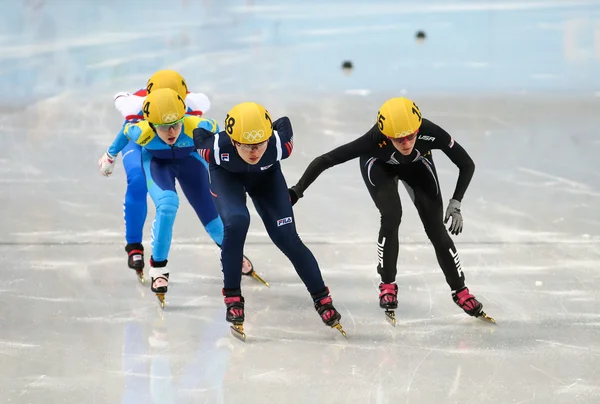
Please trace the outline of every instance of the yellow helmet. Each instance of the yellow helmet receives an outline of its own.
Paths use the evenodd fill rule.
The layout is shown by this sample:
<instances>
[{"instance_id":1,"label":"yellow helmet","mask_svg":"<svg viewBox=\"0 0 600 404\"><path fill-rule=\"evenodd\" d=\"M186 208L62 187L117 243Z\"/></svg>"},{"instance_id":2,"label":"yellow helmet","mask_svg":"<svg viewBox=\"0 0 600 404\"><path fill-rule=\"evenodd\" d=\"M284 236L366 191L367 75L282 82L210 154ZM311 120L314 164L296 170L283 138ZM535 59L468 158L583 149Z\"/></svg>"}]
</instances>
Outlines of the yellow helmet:
<instances>
[{"instance_id":1,"label":"yellow helmet","mask_svg":"<svg viewBox=\"0 0 600 404\"><path fill-rule=\"evenodd\" d=\"M182 97L176 92L169 88L162 88L151 92L144 100L143 109L144 118L151 123L157 125L171 124L183 118L186 111L186 104Z\"/></svg>"},{"instance_id":2,"label":"yellow helmet","mask_svg":"<svg viewBox=\"0 0 600 404\"><path fill-rule=\"evenodd\" d=\"M377 125L382 134L390 138L400 138L411 135L419 129L421 125L422 119L420 110L414 102L404 97L388 99L379 109L377 117Z\"/></svg>"},{"instance_id":3,"label":"yellow helmet","mask_svg":"<svg viewBox=\"0 0 600 404\"><path fill-rule=\"evenodd\" d=\"M151 76L147 83L146 89L149 95L153 91L163 88L169 88L175 91L185 100L188 90L185 79L177 72L173 70L159 70Z\"/></svg>"},{"instance_id":4,"label":"yellow helmet","mask_svg":"<svg viewBox=\"0 0 600 404\"><path fill-rule=\"evenodd\" d=\"M229 112L225 120L225 130L232 140L244 144L256 144L265 141L271 137L273 133L273 129L271 117L268 111L262 106L253 102L246 102L235 105Z\"/></svg>"}]
</instances>

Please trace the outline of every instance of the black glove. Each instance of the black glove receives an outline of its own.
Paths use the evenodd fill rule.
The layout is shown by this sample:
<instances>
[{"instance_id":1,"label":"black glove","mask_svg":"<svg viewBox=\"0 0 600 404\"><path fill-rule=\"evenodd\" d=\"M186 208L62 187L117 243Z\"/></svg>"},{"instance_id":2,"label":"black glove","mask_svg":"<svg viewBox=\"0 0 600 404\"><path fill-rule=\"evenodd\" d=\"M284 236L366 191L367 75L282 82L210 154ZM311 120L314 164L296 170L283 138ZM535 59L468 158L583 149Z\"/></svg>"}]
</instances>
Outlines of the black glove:
<instances>
[{"instance_id":1,"label":"black glove","mask_svg":"<svg viewBox=\"0 0 600 404\"><path fill-rule=\"evenodd\" d=\"M292 187L288 189L289 192L291 205L294 206L298 200L299 198L299 197L294 187Z\"/></svg>"}]
</instances>

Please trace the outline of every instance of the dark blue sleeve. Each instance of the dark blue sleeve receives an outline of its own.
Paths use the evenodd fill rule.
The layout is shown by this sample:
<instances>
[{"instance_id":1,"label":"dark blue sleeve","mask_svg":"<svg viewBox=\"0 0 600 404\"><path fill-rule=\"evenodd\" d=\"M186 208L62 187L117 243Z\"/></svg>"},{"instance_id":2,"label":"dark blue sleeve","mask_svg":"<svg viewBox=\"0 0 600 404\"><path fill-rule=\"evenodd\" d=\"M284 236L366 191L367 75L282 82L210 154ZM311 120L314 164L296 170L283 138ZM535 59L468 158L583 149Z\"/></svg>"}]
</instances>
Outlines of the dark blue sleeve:
<instances>
[{"instance_id":1,"label":"dark blue sleeve","mask_svg":"<svg viewBox=\"0 0 600 404\"><path fill-rule=\"evenodd\" d=\"M193 138L195 147L200 155L205 161L209 163L214 160L213 152L214 146L214 133L206 129L202 128L197 128L193 130Z\"/></svg>"},{"instance_id":2,"label":"dark blue sleeve","mask_svg":"<svg viewBox=\"0 0 600 404\"><path fill-rule=\"evenodd\" d=\"M279 137L281 150L281 159L288 158L291 154L293 150L293 132L292 128L291 123L288 117L281 117L273 122L273 127Z\"/></svg>"}]
</instances>

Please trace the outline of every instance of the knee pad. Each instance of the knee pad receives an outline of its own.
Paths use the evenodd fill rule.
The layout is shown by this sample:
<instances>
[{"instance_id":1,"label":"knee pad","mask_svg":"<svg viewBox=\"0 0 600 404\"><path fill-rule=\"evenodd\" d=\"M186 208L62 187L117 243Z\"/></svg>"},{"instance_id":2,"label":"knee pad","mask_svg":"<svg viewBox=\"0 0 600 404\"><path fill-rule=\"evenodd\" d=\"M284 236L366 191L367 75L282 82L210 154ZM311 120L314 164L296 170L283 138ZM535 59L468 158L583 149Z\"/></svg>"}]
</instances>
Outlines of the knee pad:
<instances>
[{"instance_id":1,"label":"knee pad","mask_svg":"<svg viewBox=\"0 0 600 404\"><path fill-rule=\"evenodd\" d=\"M397 211L392 211L381 214L381 227L387 227L391 229L396 229L400 226L402 217L402 212L399 208Z\"/></svg>"},{"instance_id":2,"label":"knee pad","mask_svg":"<svg viewBox=\"0 0 600 404\"><path fill-rule=\"evenodd\" d=\"M223 238L224 228L222 220L218 216L204 227L211 238L216 244L221 245Z\"/></svg>"},{"instance_id":3,"label":"knee pad","mask_svg":"<svg viewBox=\"0 0 600 404\"><path fill-rule=\"evenodd\" d=\"M179 203L179 197L175 192L171 191L166 191L157 198L156 204L157 216L160 214L166 216L175 215L178 209Z\"/></svg>"},{"instance_id":4,"label":"knee pad","mask_svg":"<svg viewBox=\"0 0 600 404\"><path fill-rule=\"evenodd\" d=\"M137 199L142 198L146 199L147 188L145 176L143 171L141 168L127 172L127 194Z\"/></svg>"},{"instance_id":5,"label":"knee pad","mask_svg":"<svg viewBox=\"0 0 600 404\"><path fill-rule=\"evenodd\" d=\"M425 232L427 236L434 245L435 246L442 245L446 246L447 245L452 245L453 243L451 238L447 230L441 221L439 224L431 224L425 225Z\"/></svg>"},{"instance_id":6,"label":"knee pad","mask_svg":"<svg viewBox=\"0 0 600 404\"><path fill-rule=\"evenodd\" d=\"M247 231L249 227L250 223L250 219L249 215L241 214L232 214L221 218L222 222L223 220L224 229L230 229L236 231Z\"/></svg>"}]
</instances>

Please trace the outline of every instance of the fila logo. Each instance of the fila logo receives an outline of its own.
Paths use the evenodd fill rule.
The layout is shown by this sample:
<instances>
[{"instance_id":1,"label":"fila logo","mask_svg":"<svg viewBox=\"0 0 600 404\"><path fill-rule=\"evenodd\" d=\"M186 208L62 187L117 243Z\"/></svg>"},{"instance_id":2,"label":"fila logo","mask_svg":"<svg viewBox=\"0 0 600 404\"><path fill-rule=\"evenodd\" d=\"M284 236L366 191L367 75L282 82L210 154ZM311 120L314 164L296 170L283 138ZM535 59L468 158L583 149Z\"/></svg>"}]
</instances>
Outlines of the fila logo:
<instances>
[{"instance_id":1,"label":"fila logo","mask_svg":"<svg viewBox=\"0 0 600 404\"><path fill-rule=\"evenodd\" d=\"M227 161L228 163L229 159L229 153L222 153L221 156L221 160L223 161Z\"/></svg>"},{"instance_id":2,"label":"fila logo","mask_svg":"<svg viewBox=\"0 0 600 404\"><path fill-rule=\"evenodd\" d=\"M280 227L284 225L292 223L292 217L288 217L284 218L277 220L277 226Z\"/></svg>"},{"instance_id":3,"label":"fila logo","mask_svg":"<svg viewBox=\"0 0 600 404\"><path fill-rule=\"evenodd\" d=\"M458 275L462 278L463 274L459 257L457 252L452 251L452 248L449 248L450 255L452 256L457 270Z\"/></svg>"},{"instance_id":4,"label":"fila logo","mask_svg":"<svg viewBox=\"0 0 600 404\"><path fill-rule=\"evenodd\" d=\"M418 136L418 138L419 139L427 141L432 141L432 143L435 139L435 137L425 135L422 135Z\"/></svg>"},{"instance_id":5,"label":"fila logo","mask_svg":"<svg viewBox=\"0 0 600 404\"><path fill-rule=\"evenodd\" d=\"M384 248L386 239L384 236L381 242L377 242L377 248L378 262L380 266L380 268L383 268L383 260Z\"/></svg>"}]
</instances>

